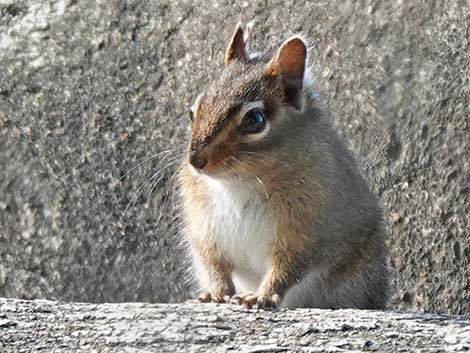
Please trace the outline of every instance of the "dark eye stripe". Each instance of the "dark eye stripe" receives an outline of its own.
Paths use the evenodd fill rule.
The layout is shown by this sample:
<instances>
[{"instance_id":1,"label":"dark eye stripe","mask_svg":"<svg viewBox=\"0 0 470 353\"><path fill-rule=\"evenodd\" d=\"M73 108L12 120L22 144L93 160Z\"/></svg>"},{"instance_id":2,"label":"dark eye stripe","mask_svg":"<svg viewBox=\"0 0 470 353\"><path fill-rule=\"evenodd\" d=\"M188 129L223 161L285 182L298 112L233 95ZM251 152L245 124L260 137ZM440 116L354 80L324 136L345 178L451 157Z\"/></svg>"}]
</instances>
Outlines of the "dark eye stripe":
<instances>
[{"instance_id":1,"label":"dark eye stripe","mask_svg":"<svg viewBox=\"0 0 470 353\"><path fill-rule=\"evenodd\" d=\"M210 133L205 136L200 142L201 145L206 146L210 144L210 143L224 128L238 112L240 109L240 105L236 105L236 106L231 107L226 114L217 121L216 122L211 128L211 129Z\"/></svg>"}]
</instances>

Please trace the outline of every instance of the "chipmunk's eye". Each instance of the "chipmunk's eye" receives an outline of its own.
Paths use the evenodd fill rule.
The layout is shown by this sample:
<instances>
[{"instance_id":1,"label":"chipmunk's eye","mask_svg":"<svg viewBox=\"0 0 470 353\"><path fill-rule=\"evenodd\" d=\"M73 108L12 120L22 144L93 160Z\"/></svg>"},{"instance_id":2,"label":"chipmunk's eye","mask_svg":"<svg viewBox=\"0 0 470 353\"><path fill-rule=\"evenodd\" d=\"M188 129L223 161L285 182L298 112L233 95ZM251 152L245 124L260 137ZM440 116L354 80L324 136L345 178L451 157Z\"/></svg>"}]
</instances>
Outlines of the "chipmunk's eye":
<instances>
[{"instance_id":1,"label":"chipmunk's eye","mask_svg":"<svg viewBox=\"0 0 470 353\"><path fill-rule=\"evenodd\" d=\"M189 109L189 117L192 123L194 120L194 106L191 106Z\"/></svg>"},{"instance_id":2,"label":"chipmunk's eye","mask_svg":"<svg viewBox=\"0 0 470 353\"><path fill-rule=\"evenodd\" d=\"M265 129L266 125L266 119L264 114L261 110L257 109L253 109L248 111L243 118L242 122L239 127L239 132L246 134L256 134L261 132Z\"/></svg>"}]
</instances>

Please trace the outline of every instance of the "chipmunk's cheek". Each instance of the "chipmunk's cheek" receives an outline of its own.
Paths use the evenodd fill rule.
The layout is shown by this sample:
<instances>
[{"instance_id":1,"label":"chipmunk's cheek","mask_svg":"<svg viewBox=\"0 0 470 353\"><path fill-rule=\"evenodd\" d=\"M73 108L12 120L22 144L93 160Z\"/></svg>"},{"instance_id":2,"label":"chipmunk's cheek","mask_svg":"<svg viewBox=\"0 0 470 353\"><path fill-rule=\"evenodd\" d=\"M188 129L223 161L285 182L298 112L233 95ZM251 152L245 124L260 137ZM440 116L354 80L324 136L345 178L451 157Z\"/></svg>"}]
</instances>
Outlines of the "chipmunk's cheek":
<instances>
[{"instance_id":1,"label":"chipmunk's cheek","mask_svg":"<svg viewBox=\"0 0 470 353\"><path fill-rule=\"evenodd\" d=\"M221 170L219 163L209 162L206 168L209 173L215 173Z\"/></svg>"},{"instance_id":2,"label":"chipmunk's cheek","mask_svg":"<svg viewBox=\"0 0 470 353\"><path fill-rule=\"evenodd\" d=\"M210 157L208 159L207 167L207 171L211 173L220 172L224 167L227 160L234 156L235 150L234 145L223 144L225 145L220 145L215 148L211 151Z\"/></svg>"}]
</instances>

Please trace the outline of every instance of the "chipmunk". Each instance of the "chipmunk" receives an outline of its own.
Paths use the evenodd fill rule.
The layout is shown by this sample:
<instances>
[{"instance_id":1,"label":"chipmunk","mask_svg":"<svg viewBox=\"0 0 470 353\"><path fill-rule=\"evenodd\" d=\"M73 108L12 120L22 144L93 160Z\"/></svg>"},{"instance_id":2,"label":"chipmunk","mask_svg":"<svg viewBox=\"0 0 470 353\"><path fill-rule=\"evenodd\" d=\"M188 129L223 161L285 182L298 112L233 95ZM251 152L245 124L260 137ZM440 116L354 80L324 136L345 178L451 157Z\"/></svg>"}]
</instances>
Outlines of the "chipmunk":
<instances>
[{"instance_id":1,"label":"chipmunk","mask_svg":"<svg viewBox=\"0 0 470 353\"><path fill-rule=\"evenodd\" d=\"M224 71L211 87L199 96L190 112L191 124L187 154L179 175L186 237L197 278L203 291L197 299L201 302L229 302L263 308L281 307L354 308L383 308L387 298L386 245L381 211L376 200L361 176L350 153L330 125L327 114L322 111L313 95L307 64L307 46L300 37L294 37L284 42L272 57L250 57L247 52L243 29L239 23L226 50Z\"/></svg>"}]
</instances>

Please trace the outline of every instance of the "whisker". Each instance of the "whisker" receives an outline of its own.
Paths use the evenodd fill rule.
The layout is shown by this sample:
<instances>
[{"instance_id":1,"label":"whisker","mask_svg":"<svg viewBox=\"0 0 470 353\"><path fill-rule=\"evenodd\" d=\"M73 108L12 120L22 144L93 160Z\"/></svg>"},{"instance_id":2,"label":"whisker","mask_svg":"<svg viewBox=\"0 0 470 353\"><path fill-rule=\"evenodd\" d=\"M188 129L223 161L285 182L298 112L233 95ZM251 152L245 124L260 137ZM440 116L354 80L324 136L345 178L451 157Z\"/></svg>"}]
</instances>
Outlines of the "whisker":
<instances>
[{"instance_id":1,"label":"whisker","mask_svg":"<svg viewBox=\"0 0 470 353\"><path fill-rule=\"evenodd\" d=\"M162 168L154 174L149 177L146 177L145 181L143 182L133 194L132 198L131 199L126 206L125 210L124 211L119 220L119 223L122 223L123 218L127 215L129 208L134 206L137 201L138 198L141 194L141 192L145 186L152 182L156 177L158 177L159 173L167 168L167 166L163 167L165 168ZM158 164L162 163L168 158L169 154L166 154ZM153 174L153 171L155 168L152 171Z\"/></svg>"},{"instance_id":2,"label":"whisker","mask_svg":"<svg viewBox=\"0 0 470 353\"><path fill-rule=\"evenodd\" d=\"M154 229L158 228L159 224L163 217L164 212L166 212L169 205L169 201L173 194L175 184L174 182L179 173L181 169L181 164L175 171L170 179L168 192L167 192L165 196L166 200L164 202L158 218L156 223L154 227Z\"/></svg>"},{"instance_id":3,"label":"whisker","mask_svg":"<svg viewBox=\"0 0 470 353\"><path fill-rule=\"evenodd\" d=\"M171 159L167 162L170 162L165 168L158 171L157 173L160 173L160 177L157 180L157 181L152 184L149 194L147 198L147 202L149 202L151 196L154 190L158 184L163 178L165 175L163 174L163 170L165 170L169 168L177 163L180 156L176 156Z\"/></svg>"},{"instance_id":4,"label":"whisker","mask_svg":"<svg viewBox=\"0 0 470 353\"><path fill-rule=\"evenodd\" d=\"M229 163L227 163L226 166L230 173L231 173L236 176L241 180L241 175L238 173L237 172L233 165ZM238 166L239 162L239 161L233 156L229 158L237 163ZM231 160L227 161L230 162L230 161Z\"/></svg>"},{"instance_id":5,"label":"whisker","mask_svg":"<svg viewBox=\"0 0 470 353\"><path fill-rule=\"evenodd\" d=\"M257 180L261 185L265 193L267 201L268 199L269 201L269 196L266 188L262 180L256 175L255 176L255 177Z\"/></svg>"},{"instance_id":6,"label":"whisker","mask_svg":"<svg viewBox=\"0 0 470 353\"><path fill-rule=\"evenodd\" d=\"M144 164L146 162L162 155L163 154L168 154L176 150L174 149L170 149L158 153L149 157L146 158L130 169L122 176L112 184L112 186L105 192L107 193L113 189L126 177L133 171L137 168Z\"/></svg>"},{"instance_id":7,"label":"whisker","mask_svg":"<svg viewBox=\"0 0 470 353\"><path fill-rule=\"evenodd\" d=\"M269 195L265 186L263 182L259 176L253 173L249 173L248 171L241 161L235 157L231 157L236 163L237 161L238 166L244 170L247 174L252 174L261 186L265 194L267 199L269 200Z\"/></svg>"},{"instance_id":8,"label":"whisker","mask_svg":"<svg viewBox=\"0 0 470 353\"><path fill-rule=\"evenodd\" d=\"M262 153L250 151L242 151L243 154L247 154L264 157L265 158L269 158L281 164L285 165L286 164L273 156L269 154ZM262 163L264 161L262 160L261 160ZM256 161L259 162L261 162L260 161Z\"/></svg>"}]
</instances>

